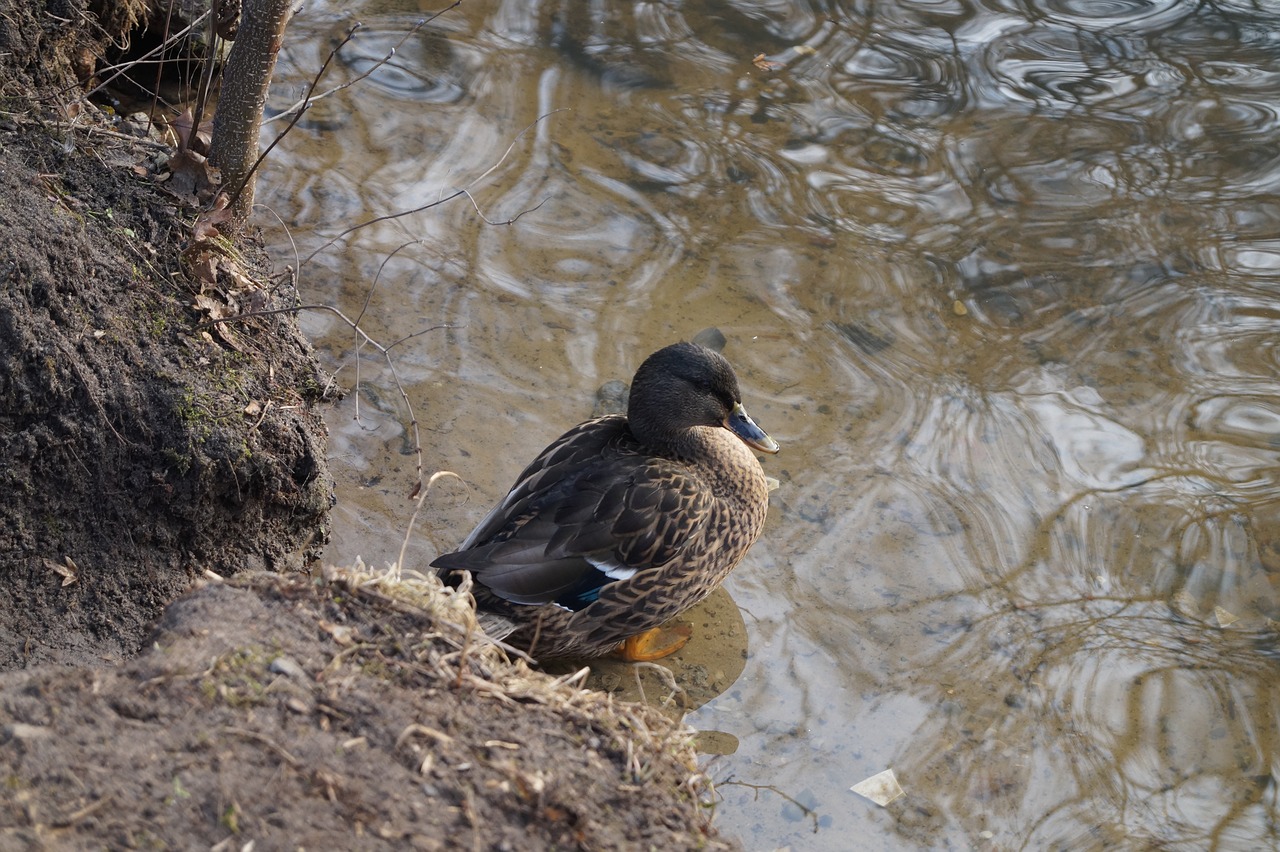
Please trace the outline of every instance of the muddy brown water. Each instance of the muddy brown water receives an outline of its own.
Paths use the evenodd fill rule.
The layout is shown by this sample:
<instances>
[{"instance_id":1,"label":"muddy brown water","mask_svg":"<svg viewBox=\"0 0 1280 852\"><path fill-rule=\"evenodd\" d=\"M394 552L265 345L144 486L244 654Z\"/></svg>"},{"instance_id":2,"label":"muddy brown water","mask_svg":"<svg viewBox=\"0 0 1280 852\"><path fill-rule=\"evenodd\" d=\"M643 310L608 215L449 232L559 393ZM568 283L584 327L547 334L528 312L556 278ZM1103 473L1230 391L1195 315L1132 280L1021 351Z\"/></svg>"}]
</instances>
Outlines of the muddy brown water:
<instances>
[{"instance_id":1,"label":"muddy brown water","mask_svg":"<svg viewBox=\"0 0 1280 852\"><path fill-rule=\"evenodd\" d=\"M535 452L592 410L599 386L629 376L645 353L711 325L723 331L751 412L784 446L764 467L779 480L765 534L727 584L746 627L726 648L717 695L687 717L696 728L718 732L719 826L751 849L1032 848L1261 848L1280 844L1277 633L1280 584L1280 146L1280 9L1271 4L1163 0L826 3L476 2L411 33L424 11L411 3L312 4L293 22L272 107L292 104L357 15L363 25L320 88L354 80L400 41L394 60L316 105L269 160L259 201L279 260L301 266L304 299L337 305L392 351L395 375L334 316L309 312L303 321L353 394L329 417L340 492L329 559L394 560L408 523L416 444L396 381L412 400L427 469L458 472L431 492L406 550L413 566L456 544ZM907 795L881 809L849 791L851 784L891 767ZM352 225L429 205L464 189L471 195L365 227L323 247Z\"/></svg>"}]
</instances>

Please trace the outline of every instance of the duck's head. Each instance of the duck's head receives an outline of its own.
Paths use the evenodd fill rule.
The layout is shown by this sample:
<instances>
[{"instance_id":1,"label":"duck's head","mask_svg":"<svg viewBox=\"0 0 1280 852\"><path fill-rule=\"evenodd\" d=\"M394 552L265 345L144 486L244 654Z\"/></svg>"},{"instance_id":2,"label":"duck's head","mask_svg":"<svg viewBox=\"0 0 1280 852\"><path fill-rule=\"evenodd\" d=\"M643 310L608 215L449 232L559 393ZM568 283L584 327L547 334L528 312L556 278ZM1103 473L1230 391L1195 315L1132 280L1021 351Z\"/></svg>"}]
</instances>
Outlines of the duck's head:
<instances>
[{"instance_id":1,"label":"duck's head","mask_svg":"<svg viewBox=\"0 0 1280 852\"><path fill-rule=\"evenodd\" d=\"M754 449L768 453L778 453L779 445L752 421L743 406L737 377L731 365L715 351L694 343L681 342L666 347L650 355L636 372L630 394L628 416L631 429L639 441L650 446L680 449L690 428L700 426L724 427Z\"/></svg>"}]
</instances>

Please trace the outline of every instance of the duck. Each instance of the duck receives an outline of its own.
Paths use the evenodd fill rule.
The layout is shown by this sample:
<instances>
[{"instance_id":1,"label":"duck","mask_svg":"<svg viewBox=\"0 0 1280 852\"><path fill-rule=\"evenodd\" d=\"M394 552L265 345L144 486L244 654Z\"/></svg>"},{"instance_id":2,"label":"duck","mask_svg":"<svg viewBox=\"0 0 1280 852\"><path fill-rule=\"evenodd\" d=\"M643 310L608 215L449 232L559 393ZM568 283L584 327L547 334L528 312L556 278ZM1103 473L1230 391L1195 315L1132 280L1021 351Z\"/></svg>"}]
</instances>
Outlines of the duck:
<instances>
[{"instance_id":1,"label":"duck","mask_svg":"<svg viewBox=\"0 0 1280 852\"><path fill-rule=\"evenodd\" d=\"M650 354L635 372L625 415L604 415L576 425L544 449L521 473L505 497L493 507L456 550L431 562L441 580L457 587L464 571L470 572L479 621L486 632L539 660L565 657L590 658L616 653L629 662L659 659L683 647L691 632L684 625L663 629L663 625L710 594L738 564L763 531L770 487L754 450L773 455L780 447L746 412L735 370L721 354L697 343L678 342Z\"/></svg>"}]
</instances>

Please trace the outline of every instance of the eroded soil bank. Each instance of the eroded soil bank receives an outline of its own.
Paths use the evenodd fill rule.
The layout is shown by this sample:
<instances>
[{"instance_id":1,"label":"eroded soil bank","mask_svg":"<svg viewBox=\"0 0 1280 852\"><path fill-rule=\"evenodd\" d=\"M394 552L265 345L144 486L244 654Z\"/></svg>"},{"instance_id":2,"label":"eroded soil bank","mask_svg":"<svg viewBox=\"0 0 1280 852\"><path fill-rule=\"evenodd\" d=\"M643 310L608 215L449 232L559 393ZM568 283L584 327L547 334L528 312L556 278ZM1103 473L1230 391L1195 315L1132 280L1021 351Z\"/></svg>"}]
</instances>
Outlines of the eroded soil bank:
<instances>
[{"instance_id":1,"label":"eroded soil bank","mask_svg":"<svg viewBox=\"0 0 1280 852\"><path fill-rule=\"evenodd\" d=\"M153 178L163 147L125 135L95 108L78 101L76 71L104 52L109 35L86 8L56 10L5 0L0 9L0 260L0 571L8 594L0 596L0 670L46 662L95 664L132 655L162 607L206 569L227 575L246 568L296 569L322 540L331 497L322 423L314 410L326 383L290 314L256 318L227 331L200 326L207 318L197 300L281 308L296 298L286 283L269 278L261 253L251 246L227 252L225 260L249 272L247 279L204 282L189 273L192 211L185 209ZM118 11L107 18L125 23L131 16Z\"/></svg>"}]
</instances>

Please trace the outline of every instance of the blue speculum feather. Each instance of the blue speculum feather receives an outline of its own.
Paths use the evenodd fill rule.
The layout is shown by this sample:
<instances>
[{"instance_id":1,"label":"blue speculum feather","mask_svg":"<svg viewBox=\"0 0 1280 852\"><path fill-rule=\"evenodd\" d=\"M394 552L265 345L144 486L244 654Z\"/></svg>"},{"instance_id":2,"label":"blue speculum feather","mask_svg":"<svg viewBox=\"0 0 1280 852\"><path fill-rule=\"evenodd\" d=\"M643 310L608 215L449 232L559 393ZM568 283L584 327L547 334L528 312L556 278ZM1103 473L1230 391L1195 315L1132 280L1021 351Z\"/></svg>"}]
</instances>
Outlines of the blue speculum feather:
<instances>
[{"instance_id":1,"label":"blue speculum feather","mask_svg":"<svg viewBox=\"0 0 1280 852\"><path fill-rule=\"evenodd\" d=\"M556 598L555 603L574 611L579 611L597 600L602 588L615 580L598 569L592 568L571 588Z\"/></svg>"}]
</instances>

